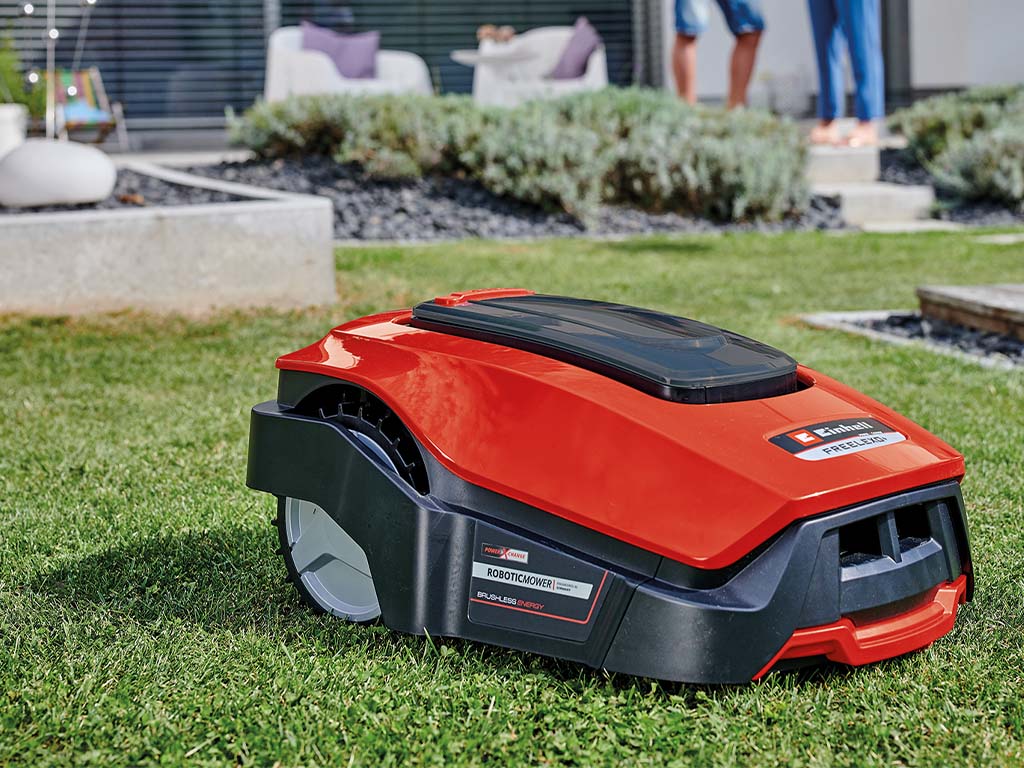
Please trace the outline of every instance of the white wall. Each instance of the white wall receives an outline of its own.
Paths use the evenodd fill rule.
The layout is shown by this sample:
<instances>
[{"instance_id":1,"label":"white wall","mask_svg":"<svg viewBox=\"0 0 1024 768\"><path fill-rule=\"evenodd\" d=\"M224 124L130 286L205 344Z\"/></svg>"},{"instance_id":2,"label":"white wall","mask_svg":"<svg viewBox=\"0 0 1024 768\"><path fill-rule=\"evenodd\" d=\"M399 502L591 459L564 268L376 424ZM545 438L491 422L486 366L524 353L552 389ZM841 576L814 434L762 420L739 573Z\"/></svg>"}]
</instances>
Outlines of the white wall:
<instances>
[{"instance_id":1,"label":"white wall","mask_svg":"<svg viewBox=\"0 0 1024 768\"><path fill-rule=\"evenodd\" d=\"M967 2L963 0L910 0L909 7L911 84L916 88L935 88L967 85L967 47L965 32L969 26L970 15ZM979 5L986 0L975 0L974 5Z\"/></svg>"},{"instance_id":2,"label":"white wall","mask_svg":"<svg viewBox=\"0 0 1024 768\"><path fill-rule=\"evenodd\" d=\"M911 80L915 88L935 88L1024 82L1024 51L1022 47L1022 32L1024 28L1024 2L1019 0L937 0L910 0L911 54Z\"/></svg>"}]
</instances>

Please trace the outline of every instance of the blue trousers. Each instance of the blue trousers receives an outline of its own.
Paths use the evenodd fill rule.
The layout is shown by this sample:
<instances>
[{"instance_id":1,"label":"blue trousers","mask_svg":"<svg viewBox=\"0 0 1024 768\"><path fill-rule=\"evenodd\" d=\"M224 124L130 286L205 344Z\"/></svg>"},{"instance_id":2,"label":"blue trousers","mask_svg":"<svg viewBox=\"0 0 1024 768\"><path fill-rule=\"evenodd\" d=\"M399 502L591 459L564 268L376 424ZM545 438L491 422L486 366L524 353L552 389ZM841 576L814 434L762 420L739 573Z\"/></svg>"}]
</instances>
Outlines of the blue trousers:
<instances>
[{"instance_id":1,"label":"blue trousers","mask_svg":"<svg viewBox=\"0 0 1024 768\"><path fill-rule=\"evenodd\" d=\"M855 81L855 109L857 118L865 121L884 117L884 68L881 47L880 0L808 0L809 9L819 76L818 117L824 120L830 120L842 115L845 98L845 87L842 60L844 40L848 49Z\"/></svg>"}]
</instances>

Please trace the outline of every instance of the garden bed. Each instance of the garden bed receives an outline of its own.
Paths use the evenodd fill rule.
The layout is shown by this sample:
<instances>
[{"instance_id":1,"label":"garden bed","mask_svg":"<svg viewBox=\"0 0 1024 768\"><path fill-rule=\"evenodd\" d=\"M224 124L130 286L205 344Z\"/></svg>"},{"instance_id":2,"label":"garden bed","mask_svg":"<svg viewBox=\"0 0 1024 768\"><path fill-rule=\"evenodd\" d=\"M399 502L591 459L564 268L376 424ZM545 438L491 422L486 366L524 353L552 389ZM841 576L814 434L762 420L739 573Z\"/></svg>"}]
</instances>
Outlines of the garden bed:
<instances>
[{"instance_id":1,"label":"garden bed","mask_svg":"<svg viewBox=\"0 0 1024 768\"><path fill-rule=\"evenodd\" d=\"M225 307L300 307L330 303L335 299L330 204L321 198L213 181L139 163L120 170L115 194L98 206L61 206L0 211L0 312L52 315L131 309L194 314Z\"/></svg>"},{"instance_id":2,"label":"garden bed","mask_svg":"<svg viewBox=\"0 0 1024 768\"><path fill-rule=\"evenodd\" d=\"M334 207L334 237L339 240L373 240L426 241L473 237L496 238L524 238L586 234L611 235L669 232L694 233L721 231L776 231L841 228L843 224L837 200L822 196L813 197L805 213L776 222L715 223L710 220L671 213L652 213L622 206L603 205L588 225L565 212L550 212L538 206L497 195L473 180L436 176L402 180L374 180L353 164L341 164L323 156L311 156L299 159L255 160L189 168L190 174L294 193L319 195L330 199Z\"/></svg>"},{"instance_id":3,"label":"garden bed","mask_svg":"<svg viewBox=\"0 0 1024 768\"><path fill-rule=\"evenodd\" d=\"M1024 341L1009 335L970 328L959 324L927 318L916 312L892 312L881 318L863 320L859 324L877 332L903 338L921 340L931 344L953 348L972 356L1010 362L1018 366L1024 366Z\"/></svg>"},{"instance_id":4,"label":"garden bed","mask_svg":"<svg viewBox=\"0 0 1024 768\"><path fill-rule=\"evenodd\" d=\"M936 217L967 225L1010 226L1024 224L1024 85L984 87L930 97L894 113L889 119L889 128L907 138L906 151L882 153L882 180L897 183L930 184L935 187L937 200Z\"/></svg>"},{"instance_id":5,"label":"garden bed","mask_svg":"<svg viewBox=\"0 0 1024 768\"><path fill-rule=\"evenodd\" d=\"M1005 204L987 201L966 201L952 195L940 185L936 185L936 180L909 149L885 149L880 154L880 181L904 185L929 185L935 187L937 204L934 211L935 217L942 220L970 226L993 227L1020 226L1024 223L1024 209L1015 210Z\"/></svg>"},{"instance_id":6,"label":"garden bed","mask_svg":"<svg viewBox=\"0 0 1024 768\"><path fill-rule=\"evenodd\" d=\"M919 312L892 310L877 311L837 312L805 315L801 318L812 327L844 331L891 343L918 345L937 353L957 357L989 367L1007 368L1024 366L1024 342L1008 335L979 330L957 324L923 317Z\"/></svg>"},{"instance_id":7,"label":"garden bed","mask_svg":"<svg viewBox=\"0 0 1024 768\"><path fill-rule=\"evenodd\" d=\"M509 110L483 109L463 96L351 95L298 96L274 103L260 102L229 122L232 141L266 161L285 161L262 176L265 183L290 185L294 165L320 180L323 193L341 192L340 219L402 219L411 205L422 224L403 236L429 240L436 228L445 239L455 234L522 235L566 234L584 229L596 233L652 231L704 231L713 227L704 220L759 228L762 221L792 228L808 216L808 190L805 176L806 144L796 124L756 110L731 112L687 105L668 94L651 90L609 88L550 101L531 102ZM460 204L434 217L435 205L422 211L416 202L454 200ZM478 219L481 210L510 217L511 225L487 215L464 232L458 218ZM341 236L381 237L344 226ZM353 193L372 195L368 203L353 208ZM530 219L534 226L523 227L522 218Z\"/></svg>"}]
</instances>

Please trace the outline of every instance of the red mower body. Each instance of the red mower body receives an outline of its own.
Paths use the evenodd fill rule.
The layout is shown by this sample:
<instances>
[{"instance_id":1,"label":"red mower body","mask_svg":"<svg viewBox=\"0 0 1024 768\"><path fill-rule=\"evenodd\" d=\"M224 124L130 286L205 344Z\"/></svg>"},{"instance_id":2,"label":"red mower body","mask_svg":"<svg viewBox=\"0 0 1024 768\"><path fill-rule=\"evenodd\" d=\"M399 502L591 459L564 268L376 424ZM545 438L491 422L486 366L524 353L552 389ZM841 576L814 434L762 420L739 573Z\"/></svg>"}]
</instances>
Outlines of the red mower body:
<instances>
[{"instance_id":1,"label":"red mower body","mask_svg":"<svg viewBox=\"0 0 1024 768\"><path fill-rule=\"evenodd\" d=\"M706 654L709 664L653 663L639 666L638 673L699 682L727 682L761 676L782 659L821 656L856 665L919 648L948 631L972 588L966 526L957 484L964 474L964 458L940 439L876 401L822 374L796 364L777 351L718 329L665 326L657 313L614 315L618 306L581 302L565 305L516 290L457 293L428 305L347 322L316 343L277 360L283 378L278 410L295 410L335 379L373 394L407 427L433 476L448 478L429 487L482 489L454 492L451 504L482 493L535 512L520 520L475 509L488 522L512 522L510 530L590 562L624 579L628 590L613 618L622 626L601 640L600 665L625 669L630 655ZM760 606L763 596L741 596L741 576L805 523L874 504L879 512L838 519L808 545L800 600L749 663L726 663L718 675L708 643L730 642L725 635L685 649L687 636L645 627L660 602L688 601L695 590L723 593L710 600L715 615L729 599ZM571 537L578 528L622 544L646 564L604 562L604 557ZM712 359L699 385L666 375L659 364L699 353ZM545 516L566 521L562 538L532 523ZM817 588L829 592L828 609L807 608ZM649 331L644 349L619 345ZM749 372L766 349L760 380ZM745 396L743 387L760 387L766 396ZM479 593L480 582L470 576L467 593ZM586 622L597 626L595 597ZM588 337L576 348L572 335ZM649 347L654 363L641 359Z\"/></svg>"}]
</instances>

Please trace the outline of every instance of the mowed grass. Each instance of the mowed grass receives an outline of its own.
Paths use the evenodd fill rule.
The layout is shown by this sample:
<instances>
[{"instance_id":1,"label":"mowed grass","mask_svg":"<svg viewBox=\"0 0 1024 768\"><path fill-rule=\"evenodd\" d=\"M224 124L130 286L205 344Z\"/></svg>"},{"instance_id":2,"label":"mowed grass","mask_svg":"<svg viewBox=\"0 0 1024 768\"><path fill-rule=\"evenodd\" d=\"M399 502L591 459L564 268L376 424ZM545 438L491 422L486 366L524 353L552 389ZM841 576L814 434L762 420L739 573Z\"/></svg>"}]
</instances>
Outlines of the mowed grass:
<instances>
[{"instance_id":1,"label":"mowed grass","mask_svg":"<svg viewBox=\"0 0 1024 768\"><path fill-rule=\"evenodd\" d=\"M1020 765L1024 759L1024 374L982 368L924 352L806 328L792 319L799 312L913 306L916 283L1024 282L1024 246L982 245L966 234L894 236L800 234L506 244L479 242L423 247L376 247L338 251L339 305L327 311L222 315L201 321L125 315L66 320L0 319L0 713L0 765L661 765ZM920 653L854 671L838 667L769 677L757 685L722 688L696 687L616 676L522 653L439 638L425 639L315 616L298 603L276 554L272 499L244 488L248 408L275 395L274 357L315 340L347 318L467 287L510 285L637 304L700 318L755 336L897 408L967 454L965 487L979 588L950 635ZM622 473L640 457L623 456Z\"/></svg>"}]
</instances>

